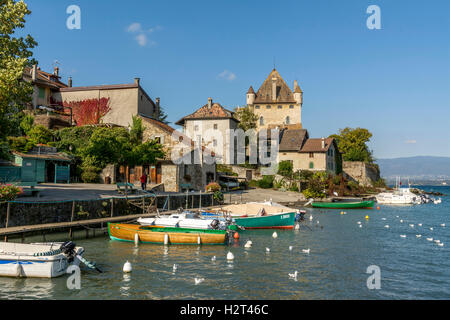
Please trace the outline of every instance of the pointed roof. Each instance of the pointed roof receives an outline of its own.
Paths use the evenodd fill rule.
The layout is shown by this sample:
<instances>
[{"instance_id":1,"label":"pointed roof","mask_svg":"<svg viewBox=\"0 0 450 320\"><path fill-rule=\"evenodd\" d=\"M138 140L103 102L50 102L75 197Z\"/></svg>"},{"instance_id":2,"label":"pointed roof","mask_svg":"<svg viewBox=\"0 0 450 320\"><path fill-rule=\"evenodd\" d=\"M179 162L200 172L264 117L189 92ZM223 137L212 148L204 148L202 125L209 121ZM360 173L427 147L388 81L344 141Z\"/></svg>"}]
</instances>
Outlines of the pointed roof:
<instances>
[{"instance_id":1,"label":"pointed roof","mask_svg":"<svg viewBox=\"0 0 450 320\"><path fill-rule=\"evenodd\" d=\"M252 86L251 85L247 93L248 94L252 93L255 94L254 90Z\"/></svg>"},{"instance_id":2,"label":"pointed roof","mask_svg":"<svg viewBox=\"0 0 450 320\"><path fill-rule=\"evenodd\" d=\"M295 80L294 83L294 93L302 93L302 91L299 85L298 84L297 80Z\"/></svg>"},{"instance_id":3,"label":"pointed roof","mask_svg":"<svg viewBox=\"0 0 450 320\"><path fill-rule=\"evenodd\" d=\"M238 120L234 118L234 112L228 110L223 107L218 103L212 103L212 104L210 109L208 104L203 106L190 115L184 117L174 124L179 125L184 125L186 120L197 120L220 119L232 119L238 122Z\"/></svg>"},{"instance_id":4,"label":"pointed roof","mask_svg":"<svg viewBox=\"0 0 450 320\"><path fill-rule=\"evenodd\" d=\"M262 103L296 103L294 96L292 91L275 68L272 71L256 93L255 104ZM272 94L272 90L273 78L276 78L276 100L273 99Z\"/></svg>"}]
</instances>

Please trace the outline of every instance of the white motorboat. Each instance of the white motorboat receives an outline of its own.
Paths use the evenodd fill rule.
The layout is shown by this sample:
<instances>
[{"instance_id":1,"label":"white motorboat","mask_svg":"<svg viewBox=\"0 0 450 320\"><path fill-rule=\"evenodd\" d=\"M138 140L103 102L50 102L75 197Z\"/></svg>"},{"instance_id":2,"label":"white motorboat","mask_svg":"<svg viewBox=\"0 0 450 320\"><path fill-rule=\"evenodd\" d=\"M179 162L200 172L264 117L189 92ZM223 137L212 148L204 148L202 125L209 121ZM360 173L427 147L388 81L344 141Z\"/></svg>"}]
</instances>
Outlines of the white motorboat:
<instances>
[{"instance_id":1,"label":"white motorboat","mask_svg":"<svg viewBox=\"0 0 450 320\"><path fill-rule=\"evenodd\" d=\"M58 277L66 273L67 267L73 264L78 265L84 259L80 256L84 253L83 247L75 247L74 242L58 243L34 243L28 244L5 242L0 242L0 276L21 277L30 277L49 278ZM69 246L64 245L69 244Z\"/></svg>"},{"instance_id":2,"label":"white motorboat","mask_svg":"<svg viewBox=\"0 0 450 320\"><path fill-rule=\"evenodd\" d=\"M196 229L218 229L225 230L232 221L228 221L222 218L213 218L198 216L193 213L189 212L183 212L181 213L172 214L168 216L164 216L153 218L140 218L136 221L142 225L153 225L167 227L174 227Z\"/></svg>"},{"instance_id":3,"label":"white motorboat","mask_svg":"<svg viewBox=\"0 0 450 320\"><path fill-rule=\"evenodd\" d=\"M410 188L399 188L391 192L387 192L376 195L377 202L380 204L421 204L422 202L421 198L417 195L411 192Z\"/></svg>"}]
</instances>

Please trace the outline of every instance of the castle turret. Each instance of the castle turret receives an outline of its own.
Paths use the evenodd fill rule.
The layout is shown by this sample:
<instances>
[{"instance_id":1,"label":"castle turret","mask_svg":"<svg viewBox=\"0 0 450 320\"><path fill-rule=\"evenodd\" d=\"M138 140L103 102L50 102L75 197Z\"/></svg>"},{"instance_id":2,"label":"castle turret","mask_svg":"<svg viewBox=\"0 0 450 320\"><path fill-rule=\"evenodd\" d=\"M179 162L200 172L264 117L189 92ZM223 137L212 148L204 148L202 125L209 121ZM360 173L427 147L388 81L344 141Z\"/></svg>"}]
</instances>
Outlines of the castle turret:
<instances>
[{"instance_id":1,"label":"castle turret","mask_svg":"<svg viewBox=\"0 0 450 320\"><path fill-rule=\"evenodd\" d=\"M298 84L297 80L295 80L294 83L294 98L298 105L299 104L303 105L303 93Z\"/></svg>"},{"instance_id":2,"label":"castle turret","mask_svg":"<svg viewBox=\"0 0 450 320\"><path fill-rule=\"evenodd\" d=\"M256 96L256 95L253 88L252 87L251 85L247 93L247 105L252 105L254 103Z\"/></svg>"}]
</instances>

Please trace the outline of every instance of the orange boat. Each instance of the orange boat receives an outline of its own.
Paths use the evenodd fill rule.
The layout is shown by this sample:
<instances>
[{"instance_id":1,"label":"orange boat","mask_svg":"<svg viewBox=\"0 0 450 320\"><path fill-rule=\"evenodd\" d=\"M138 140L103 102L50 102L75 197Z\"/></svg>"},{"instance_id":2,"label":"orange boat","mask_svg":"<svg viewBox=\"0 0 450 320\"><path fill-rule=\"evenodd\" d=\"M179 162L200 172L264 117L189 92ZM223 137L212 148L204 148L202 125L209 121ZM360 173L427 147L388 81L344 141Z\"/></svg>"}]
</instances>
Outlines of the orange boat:
<instances>
[{"instance_id":1,"label":"orange boat","mask_svg":"<svg viewBox=\"0 0 450 320\"><path fill-rule=\"evenodd\" d=\"M145 226L132 224L108 223L108 231L111 239L120 241L148 243L171 244L226 244L228 238L228 234L226 230L206 230L182 228L177 228L154 226Z\"/></svg>"}]
</instances>

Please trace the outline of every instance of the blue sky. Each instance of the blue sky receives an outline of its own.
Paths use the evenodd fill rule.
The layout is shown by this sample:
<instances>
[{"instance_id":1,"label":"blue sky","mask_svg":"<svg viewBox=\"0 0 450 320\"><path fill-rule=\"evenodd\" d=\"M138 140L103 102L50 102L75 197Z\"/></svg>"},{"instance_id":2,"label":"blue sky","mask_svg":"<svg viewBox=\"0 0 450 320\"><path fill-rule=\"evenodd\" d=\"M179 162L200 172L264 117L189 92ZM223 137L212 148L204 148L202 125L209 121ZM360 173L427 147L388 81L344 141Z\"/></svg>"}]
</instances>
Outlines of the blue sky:
<instances>
[{"instance_id":1,"label":"blue sky","mask_svg":"<svg viewBox=\"0 0 450 320\"><path fill-rule=\"evenodd\" d=\"M75 86L105 84L132 83L134 77L140 77L142 86L152 98L159 97L172 123L206 103L209 96L229 109L245 104L245 95L250 85L257 90L273 68L274 57L277 69L291 88L297 79L304 93L302 122L312 137L328 136L347 126L368 128L373 134L370 146L378 158L424 155L450 156L450 0L415 1L348 0L342 1L306 0L284 1L150 1L146 0L106 1L26 0L32 12L27 21L25 32L30 33L40 44L34 51L42 69L51 71L57 59L64 81L71 75ZM73 3L81 8L81 30L66 29L66 8ZM374 4L381 8L381 30L370 30L366 27L367 7Z\"/></svg>"}]
</instances>

